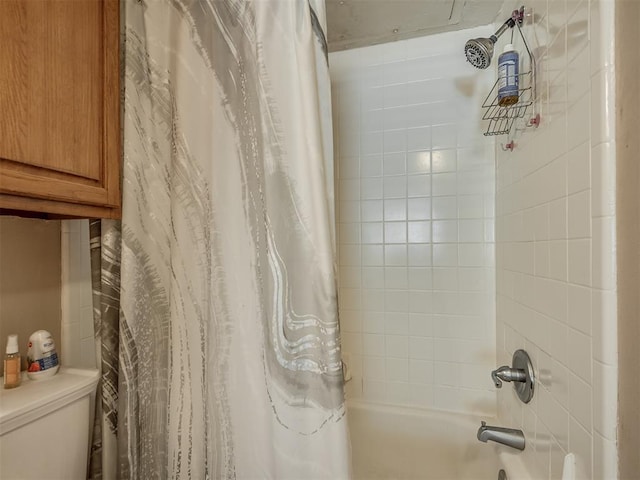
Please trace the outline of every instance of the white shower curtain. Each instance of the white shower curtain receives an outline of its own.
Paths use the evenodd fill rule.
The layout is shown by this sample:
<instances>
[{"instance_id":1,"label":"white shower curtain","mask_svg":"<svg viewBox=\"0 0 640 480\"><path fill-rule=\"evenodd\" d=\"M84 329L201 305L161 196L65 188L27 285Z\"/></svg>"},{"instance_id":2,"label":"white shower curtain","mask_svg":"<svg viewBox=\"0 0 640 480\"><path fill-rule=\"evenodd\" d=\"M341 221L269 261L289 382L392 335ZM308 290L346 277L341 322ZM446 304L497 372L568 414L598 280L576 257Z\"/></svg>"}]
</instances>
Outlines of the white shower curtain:
<instances>
[{"instance_id":1,"label":"white shower curtain","mask_svg":"<svg viewBox=\"0 0 640 480\"><path fill-rule=\"evenodd\" d=\"M175 478L336 479L349 477L350 453L343 400L335 274L332 209L330 88L326 52L323 2L302 0L126 0L124 158L118 408L119 478Z\"/></svg>"}]
</instances>

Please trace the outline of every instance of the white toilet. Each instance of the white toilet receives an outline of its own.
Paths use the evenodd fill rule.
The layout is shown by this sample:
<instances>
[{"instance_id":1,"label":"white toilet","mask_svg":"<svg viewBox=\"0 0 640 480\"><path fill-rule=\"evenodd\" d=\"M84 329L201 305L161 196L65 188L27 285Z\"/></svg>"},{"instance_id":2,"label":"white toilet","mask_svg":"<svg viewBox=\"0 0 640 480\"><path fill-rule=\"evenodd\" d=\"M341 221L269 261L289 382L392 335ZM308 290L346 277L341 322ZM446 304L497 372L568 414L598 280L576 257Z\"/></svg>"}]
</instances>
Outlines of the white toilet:
<instances>
[{"instance_id":1,"label":"white toilet","mask_svg":"<svg viewBox=\"0 0 640 480\"><path fill-rule=\"evenodd\" d=\"M45 480L72 480L86 478L87 462L90 445L90 432L92 424L94 396L99 375L98 370L86 370L62 368L56 375L46 380L32 381L24 376L20 387L8 390L0 388L0 480L32 479Z\"/></svg>"}]
</instances>

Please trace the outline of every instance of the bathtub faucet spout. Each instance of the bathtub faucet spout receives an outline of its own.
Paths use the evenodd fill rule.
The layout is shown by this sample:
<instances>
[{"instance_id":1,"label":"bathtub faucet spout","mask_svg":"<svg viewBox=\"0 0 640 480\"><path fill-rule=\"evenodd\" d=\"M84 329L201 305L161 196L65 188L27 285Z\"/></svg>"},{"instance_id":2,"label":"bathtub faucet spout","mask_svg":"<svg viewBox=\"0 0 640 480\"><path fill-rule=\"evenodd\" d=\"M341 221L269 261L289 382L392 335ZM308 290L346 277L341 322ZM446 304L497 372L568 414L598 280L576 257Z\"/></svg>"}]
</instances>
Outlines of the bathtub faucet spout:
<instances>
[{"instance_id":1,"label":"bathtub faucet spout","mask_svg":"<svg viewBox=\"0 0 640 480\"><path fill-rule=\"evenodd\" d=\"M520 430L486 425L486 422L482 421L482 426L478 429L477 436L478 440L485 442L490 440L495 442L500 443L519 450L524 450L525 446L525 438L523 432Z\"/></svg>"}]
</instances>

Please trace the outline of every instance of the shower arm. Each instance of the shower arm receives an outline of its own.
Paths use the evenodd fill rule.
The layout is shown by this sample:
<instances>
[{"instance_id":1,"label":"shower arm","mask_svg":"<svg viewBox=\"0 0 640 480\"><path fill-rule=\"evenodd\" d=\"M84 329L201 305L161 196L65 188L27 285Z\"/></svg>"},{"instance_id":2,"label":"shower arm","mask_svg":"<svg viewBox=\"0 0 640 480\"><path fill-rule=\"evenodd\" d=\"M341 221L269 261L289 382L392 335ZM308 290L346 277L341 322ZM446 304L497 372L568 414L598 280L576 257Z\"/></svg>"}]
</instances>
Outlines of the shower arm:
<instances>
[{"instance_id":1,"label":"shower arm","mask_svg":"<svg viewBox=\"0 0 640 480\"><path fill-rule=\"evenodd\" d=\"M512 15L512 17L507 20L494 34L489 37L494 44L495 44L500 36L507 30L514 27L517 24Z\"/></svg>"}]
</instances>

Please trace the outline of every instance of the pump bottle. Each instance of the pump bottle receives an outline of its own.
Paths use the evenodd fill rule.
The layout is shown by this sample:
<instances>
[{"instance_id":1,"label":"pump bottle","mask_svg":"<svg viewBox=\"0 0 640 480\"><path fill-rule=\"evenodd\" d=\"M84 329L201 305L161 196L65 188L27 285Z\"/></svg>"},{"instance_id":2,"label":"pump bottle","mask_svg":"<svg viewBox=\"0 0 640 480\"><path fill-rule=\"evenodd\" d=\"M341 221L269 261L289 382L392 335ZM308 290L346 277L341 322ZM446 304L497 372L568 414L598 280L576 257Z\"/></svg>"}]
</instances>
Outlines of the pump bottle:
<instances>
[{"instance_id":1,"label":"pump bottle","mask_svg":"<svg viewBox=\"0 0 640 480\"><path fill-rule=\"evenodd\" d=\"M8 336L5 356L4 359L4 388L9 389L14 388L19 386L21 381L20 371L21 363L21 359L18 346L18 337L15 333Z\"/></svg>"}]
</instances>

